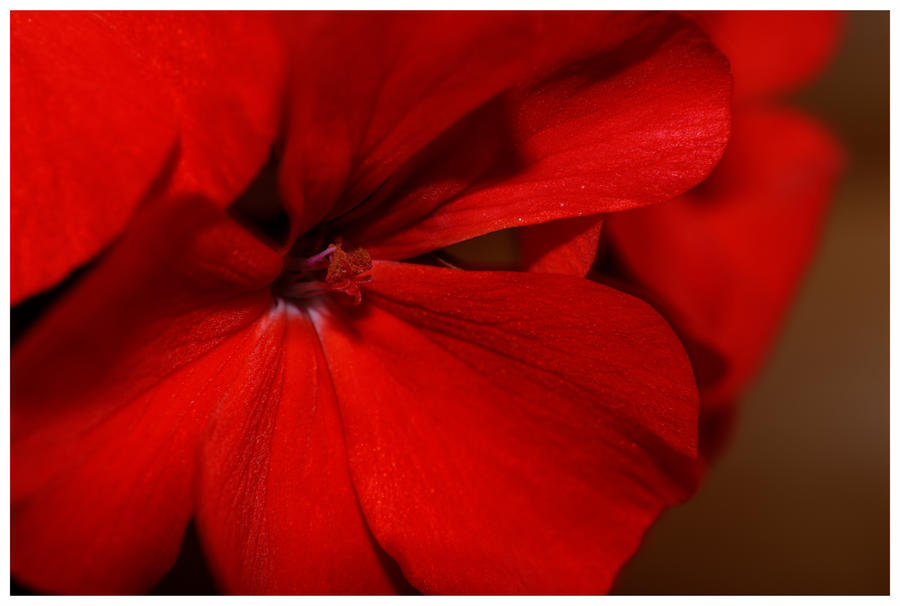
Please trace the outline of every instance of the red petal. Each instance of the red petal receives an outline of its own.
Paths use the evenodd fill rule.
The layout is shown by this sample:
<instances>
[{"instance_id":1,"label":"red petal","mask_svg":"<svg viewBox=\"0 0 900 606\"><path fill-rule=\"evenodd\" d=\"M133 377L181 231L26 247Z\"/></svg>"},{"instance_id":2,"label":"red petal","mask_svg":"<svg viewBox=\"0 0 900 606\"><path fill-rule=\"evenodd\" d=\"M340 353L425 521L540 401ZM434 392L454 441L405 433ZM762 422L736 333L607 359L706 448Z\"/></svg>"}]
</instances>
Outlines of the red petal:
<instances>
[{"instance_id":1,"label":"red petal","mask_svg":"<svg viewBox=\"0 0 900 606\"><path fill-rule=\"evenodd\" d=\"M566 165L573 161L558 149L563 137L577 140L567 150L613 128L613 141L600 152L614 154L606 169L623 168L620 155L660 155L660 120L640 130L653 140L653 149L636 150L633 138L622 151L625 124L644 111L652 115L662 104L673 117L664 128L679 130L688 111L705 111L702 133L681 136L679 143L722 147L727 124L728 70L724 61L693 25L678 16L594 13L451 13L389 14L341 19L340 24L321 24L304 49L309 65L304 65L303 89L296 96L283 173L288 198L300 218L301 231L335 206L330 216L335 218L378 192L379 200L399 188L394 172L458 120L499 93L529 81L543 81L538 90L516 97L515 136L533 138L523 150L531 163L560 151L559 162ZM476 120L452 155L441 153L436 168L416 162L415 175L427 169L425 184L433 184L436 176L444 178L429 195L438 192L442 203L456 180L468 184L483 173L485 159L497 159L478 146L496 149L496 141L478 139L486 125L489 139L498 133L489 110L486 124ZM631 112L624 108L641 83L631 86L608 72L642 62L635 54L658 53L633 75L658 79L656 86L640 89L650 97ZM597 104L610 105L611 118L581 137L578 133ZM581 60L604 53L599 65L584 66L569 77L547 82L546 77ZM606 83L583 92L573 104L568 101L574 86L592 82L603 75ZM671 83L683 78L682 89L694 88L688 99L672 99ZM667 166L671 170L703 171L704 158L694 156L689 167ZM436 206L435 199L418 200L416 220ZM585 122L560 124L560 115L575 114ZM668 46L659 39L664 28L674 37ZM545 165L530 168L543 178ZM693 44L693 50L675 49L678 44ZM687 177L679 192L697 181ZM660 66L665 59L685 64ZM560 174L572 178L572 169Z\"/></svg>"},{"instance_id":2,"label":"red petal","mask_svg":"<svg viewBox=\"0 0 900 606\"><path fill-rule=\"evenodd\" d=\"M406 577L421 591L447 593L592 593L607 590L618 568L636 548L644 531L663 507L683 499L691 487L696 433L696 392L686 356L666 323L641 301L588 281L564 276L499 272L473 272L378 262L361 307L344 309L333 304L310 312L323 343L341 409L354 483L367 520L380 544L398 561Z\"/></svg>"},{"instance_id":3,"label":"red petal","mask_svg":"<svg viewBox=\"0 0 900 606\"><path fill-rule=\"evenodd\" d=\"M171 191L202 194L225 206L246 186L267 157L277 124L283 66L282 51L264 14L141 12L12 12L11 17L11 291L13 304L61 280L70 270L92 258L115 239L156 178L174 178Z\"/></svg>"},{"instance_id":4,"label":"red petal","mask_svg":"<svg viewBox=\"0 0 900 606\"><path fill-rule=\"evenodd\" d=\"M565 219L528 226L518 230L520 255L522 264L524 270L542 273L557 273L579 277L585 277L593 264L597 254L600 235L603 223L603 215Z\"/></svg>"},{"instance_id":5,"label":"red petal","mask_svg":"<svg viewBox=\"0 0 900 606\"><path fill-rule=\"evenodd\" d=\"M294 52L296 74L282 176L287 202L298 220L293 227L298 234L308 230L336 205L336 214L350 208L372 193L393 170L448 126L513 82L526 70L529 46L536 33L534 19L526 14L432 12L380 13L301 13L286 21L290 36L297 42Z\"/></svg>"},{"instance_id":6,"label":"red petal","mask_svg":"<svg viewBox=\"0 0 900 606\"><path fill-rule=\"evenodd\" d=\"M786 92L800 87L822 71L836 49L843 23L843 14L831 11L723 11L719 12L699 12L694 15L707 31L714 42L729 58L734 76L736 98Z\"/></svg>"},{"instance_id":7,"label":"red petal","mask_svg":"<svg viewBox=\"0 0 900 606\"><path fill-rule=\"evenodd\" d=\"M756 370L813 255L841 163L840 151L830 134L811 119L787 110L759 110L741 113L723 161L707 182L674 202L607 217L607 229L620 259L633 279L649 291L653 300L680 334L724 356L729 365L724 373L714 373L715 380L700 382L704 406L722 406L738 395ZM708 373L697 367L698 379ZM695 357L694 363L701 367L704 361Z\"/></svg>"},{"instance_id":8,"label":"red petal","mask_svg":"<svg viewBox=\"0 0 900 606\"><path fill-rule=\"evenodd\" d=\"M268 331L256 354L250 355L214 414L211 434L205 439L198 494L197 522L212 566L225 590L239 594L375 594L392 593L396 590L382 561L387 557L375 543L363 519L350 479L343 437L334 392L317 337L306 315L281 307L270 315Z\"/></svg>"},{"instance_id":9,"label":"red petal","mask_svg":"<svg viewBox=\"0 0 900 606\"><path fill-rule=\"evenodd\" d=\"M625 25L624 40L604 47L599 40L594 55L562 67L547 77L508 93L467 117L414 159L369 202L370 213L356 212L344 220L357 219L344 232L349 240L366 245L377 258L403 259L498 229L622 209L661 201L679 194L702 180L717 162L726 143L729 127L730 75L725 61L695 24L676 16L654 14Z\"/></svg>"},{"instance_id":10,"label":"red petal","mask_svg":"<svg viewBox=\"0 0 900 606\"><path fill-rule=\"evenodd\" d=\"M187 204L150 210L135 218L135 227L12 352L11 572L23 583L44 591L80 593L145 591L174 561L191 508L190 488L199 433L211 406L255 344L253 322L272 304L266 285L278 274L281 259L247 235L242 228L205 206Z\"/></svg>"}]
</instances>

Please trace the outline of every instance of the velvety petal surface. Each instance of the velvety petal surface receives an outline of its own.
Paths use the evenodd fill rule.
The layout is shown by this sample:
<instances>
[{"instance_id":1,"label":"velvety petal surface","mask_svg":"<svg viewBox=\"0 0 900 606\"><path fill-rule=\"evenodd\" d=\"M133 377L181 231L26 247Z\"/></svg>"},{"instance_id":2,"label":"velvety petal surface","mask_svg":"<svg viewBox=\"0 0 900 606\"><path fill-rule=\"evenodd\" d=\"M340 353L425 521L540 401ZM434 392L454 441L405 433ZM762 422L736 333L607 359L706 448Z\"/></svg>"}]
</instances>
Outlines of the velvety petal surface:
<instances>
[{"instance_id":1,"label":"velvety petal surface","mask_svg":"<svg viewBox=\"0 0 900 606\"><path fill-rule=\"evenodd\" d=\"M396 566L376 544L364 521L351 483L337 404L318 338L306 314L282 303L269 314L266 334L236 376L214 412L203 444L196 517L209 562L225 591L235 594L380 594L396 592L393 577L399 575Z\"/></svg>"},{"instance_id":2,"label":"velvety petal surface","mask_svg":"<svg viewBox=\"0 0 900 606\"><path fill-rule=\"evenodd\" d=\"M347 239L367 246L377 258L402 259L499 229L618 210L654 203L676 196L704 179L721 156L729 132L730 76L725 59L694 24L676 15L650 14L616 44L561 66L550 74L515 88L468 115L399 170L366 204L341 220Z\"/></svg>"},{"instance_id":3,"label":"velvety petal surface","mask_svg":"<svg viewBox=\"0 0 900 606\"><path fill-rule=\"evenodd\" d=\"M285 50L266 13L13 11L11 15L11 291L13 304L60 281L69 271L92 258L120 234L130 216L152 186L170 185L173 193L203 194L225 206L248 184L269 153L281 113Z\"/></svg>"},{"instance_id":4,"label":"velvety petal surface","mask_svg":"<svg viewBox=\"0 0 900 606\"><path fill-rule=\"evenodd\" d=\"M544 273L556 273L584 278L590 270L596 257L603 223L603 215L558 220L524 227L517 231L520 257L523 270Z\"/></svg>"},{"instance_id":5,"label":"velvety petal surface","mask_svg":"<svg viewBox=\"0 0 900 606\"><path fill-rule=\"evenodd\" d=\"M520 14L421 12L349 12L288 15L284 25L292 41L296 76L292 90L282 181L288 205L294 213L296 233L302 233L330 212L339 213L366 198L402 162L455 121L523 74L530 42L535 38L530 18Z\"/></svg>"},{"instance_id":6,"label":"velvety petal surface","mask_svg":"<svg viewBox=\"0 0 900 606\"><path fill-rule=\"evenodd\" d=\"M602 593L663 507L683 500L693 487L698 398L688 360L672 330L648 305L612 289L568 276L498 272L472 272L378 261L360 307L348 307L326 300L309 311L320 337L338 397L354 483L365 517L380 545L398 561L407 579L425 593Z\"/></svg>"},{"instance_id":7,"label":"velvety petal surface","mask_svg":"<svg viewBox=\"0 0 900 606\"><path fill-rule=\"evenodd\" d=\"M843 15L836 11L701 11L692 14L709 34L713 41L729 58L734 76L736 99L787 92L805 84L822 70L837 48L843 24Z\"/></svg>"},{"instance_id":8,"label":"velvety petal surface","mask_svg":"<svg viewBox=\"0 0 900 606\"><path fill-rule=\"evenodd\" d=\"M199 437L212 406L227 390L264 331L258 320L272 304L267 286L280 269L280 258L207 203L184 203L140 211L128 233L62 301L24 337L11 354L11 572L18 581L40 591L68 593L128 593L145 591L174 563L192 506L191 489Z\"/></svg>"},{"instance_id":9,"label":"velvety petal surface","mask_svg":"<svg viewBox=\"0 0 900 606\"><path fill-rule=\"evenodd\" d=\"M305 78L293 101L282 178L300 232L326 213L331 220L361 205L363 209L385 206L382 215L360 219L372 228L365 239L371 243L417 221L481 178L507 176L506 170L524 173L520 160L532 170L509 187L545 179L551 170L578 195L593 154L609 154L606 170L624 169L665 156L675 143L692 151L689 165L670 157L671 163L648 168L656 179L651 188L672 186L666 175L682 171L704 173L720 154L727 131L728 65L690 21L677 15L626 13L432 13L342 15L339 24L322 18L301 46ZM499 221L482 206L459 220L471 221L474 214L484 215L480 228L445 236L438 246L499 228ZM627 130L664 107L671 120L641 126L629 140ZM514 89L520 92L479 111L461 125L457 122L499 94ZM597 137L612 137L601 150L590 147ZM436 213L432 223L451 224L448 213ZM689 98L673 99L675 81ZM481 204L467 197L456 209ZM687 175L678 192L697 182ZM497 204L504 217L510 216L509 207ZM581 133L585 125L600 121L600 125ZM432 141L456 124L437 144ZM558 216L577 215L578 207ZM429 146L423 158L413 158Z\"/></svg>"},{"instance_id":10,"label":"velvety petal surface","mask_svg":"<svg viewBox=\"0 0 900 606\"><path fill-rule=\"evenodd\" d=\"M757 368L814 253L824 216L842 164L841 151L829 133L812 119L788 110L763 109L743 112L735 123L732 141L723 160L709 180L676 201L651 208L609 215L604 229L629 276L647 292L647 299L656 305L684 338L699 343L727 360L726 372L705 373L703 357L693 356L704 406L715 407L727 404L740 392Z\"/></svg>"}]
</instances>

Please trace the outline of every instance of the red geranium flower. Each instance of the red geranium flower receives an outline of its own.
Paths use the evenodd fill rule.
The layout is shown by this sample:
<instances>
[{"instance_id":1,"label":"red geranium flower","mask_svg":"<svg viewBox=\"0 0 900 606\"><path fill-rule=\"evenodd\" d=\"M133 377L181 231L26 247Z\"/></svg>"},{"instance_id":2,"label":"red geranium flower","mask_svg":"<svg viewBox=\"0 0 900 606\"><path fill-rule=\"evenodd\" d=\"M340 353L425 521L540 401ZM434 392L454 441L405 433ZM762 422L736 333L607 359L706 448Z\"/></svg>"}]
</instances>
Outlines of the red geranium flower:
<instances>
[{"instance_id":1,"label":"red geranium flower","mask_svg":"<svg viewBox=\"0 0 900 606\"><path fill-rule=\"evenodd\" d=\"M12 288L14 304L58 282L73 269L103 253L15 348L12 365L12 573L25 584L55 592L139 592L151 586L173 563L188 519L194 519L214 574L228 592L377 593L394 591L396 566L414 587L426 593L603 592L661 509L686 497L695 482L697 395L688 360L672 330L649 306L632 297L582 278L511 272L474 272L430 266L422 256L445 245L502 228L618 210L665 200L702 181L720 156L727 136L730 81L727 65L699 28L682 16L653 14L377 14L13 13L12 18ZM289 218L279 221L279 195Z\"/></svg>"}]
</instances>

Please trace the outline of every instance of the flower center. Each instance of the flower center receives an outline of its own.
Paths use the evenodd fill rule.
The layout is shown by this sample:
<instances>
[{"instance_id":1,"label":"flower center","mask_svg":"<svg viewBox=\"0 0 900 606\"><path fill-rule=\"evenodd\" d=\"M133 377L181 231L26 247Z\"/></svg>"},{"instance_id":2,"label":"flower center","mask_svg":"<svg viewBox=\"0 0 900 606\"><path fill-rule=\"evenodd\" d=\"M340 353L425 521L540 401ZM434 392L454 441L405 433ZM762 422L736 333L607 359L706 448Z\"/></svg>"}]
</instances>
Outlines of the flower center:
<instances>
[{"instance_id":1,"label":"flower center","mask_svg":"<svg viewBox=\"0 0 900 606\"><path fill-rule=\"evenodd\" d=\"M339 292L353 297L355 306L361 302L361 295L360 285L371 281L372 260L370 255L363 247L347 252L343 250L340 239L320 252L308 257L301 258L286 256L284 271L275 284L276 291L284 298L298 300L306 299L333 292Z\"/></svg>"}]
</instances>

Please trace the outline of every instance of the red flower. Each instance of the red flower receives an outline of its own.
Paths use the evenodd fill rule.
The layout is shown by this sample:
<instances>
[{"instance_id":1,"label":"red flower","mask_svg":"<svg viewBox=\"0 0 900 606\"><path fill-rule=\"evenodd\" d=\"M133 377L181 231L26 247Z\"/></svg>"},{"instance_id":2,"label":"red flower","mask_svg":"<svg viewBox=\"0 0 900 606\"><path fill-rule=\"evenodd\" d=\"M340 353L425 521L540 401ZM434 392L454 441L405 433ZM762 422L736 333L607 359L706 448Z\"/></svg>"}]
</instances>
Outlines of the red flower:
<instances>
[{"instance_id":1,"label":"red flower","mask_svg":"<svg viewBox=\"0 0 900 606\"><path fill-rule=\"evenodd\" d=\"M701 444L710 456L720 448L730 425L735 403L761 364L812 256L842 163L840 149L826 129L801 112L781 106L776 95L798 87L820 71L830 57L838 39L841 15L828 12L732 12L694 14L729 58L736 83L732 133L726 153L709 179L680 198L654 207L609 215L602 227L618 270L630 284L621 285L653 304L670 321L689 351L701 394ZM525 259L533 270L585 274L593 263L602 221L588 218L533 228L524 234ZM553 228L558 245L548 249L545 234Z\"/></svg>"},{"instance_id":2,"label":"red flower","mask_svg":"<svg viewBox=\"0 0 900 606\"><path fill-rule=\"evenodd\" d=\"M695 482L697 397L688 361L675 335L649 305L583 278L508 272L473 272L400 262L493 230L665 201L702 180L718 159L727 136L730 83L726 64L695 25L680 16L634 14L370 14L16 13L12 15L13 303L25 300L107 249L15 348L12 366L12 573L26 585L57 592L134 592L148 589L173 563L187 522L193 516L213 571L228 592L377 593L394 591L397 571L424 593L603 592L661 508L686 498ZM276 179L290 220L277 221Z\"/></svg>"}]
</instances>

